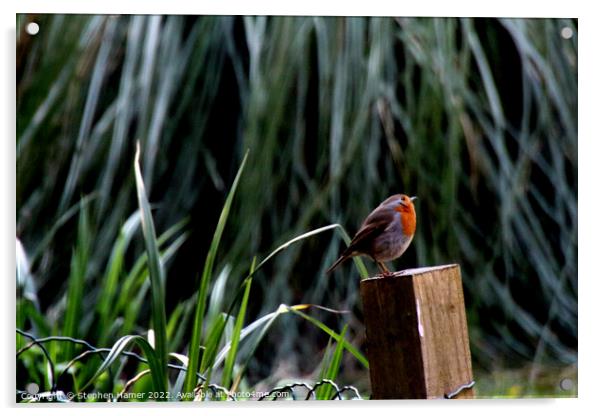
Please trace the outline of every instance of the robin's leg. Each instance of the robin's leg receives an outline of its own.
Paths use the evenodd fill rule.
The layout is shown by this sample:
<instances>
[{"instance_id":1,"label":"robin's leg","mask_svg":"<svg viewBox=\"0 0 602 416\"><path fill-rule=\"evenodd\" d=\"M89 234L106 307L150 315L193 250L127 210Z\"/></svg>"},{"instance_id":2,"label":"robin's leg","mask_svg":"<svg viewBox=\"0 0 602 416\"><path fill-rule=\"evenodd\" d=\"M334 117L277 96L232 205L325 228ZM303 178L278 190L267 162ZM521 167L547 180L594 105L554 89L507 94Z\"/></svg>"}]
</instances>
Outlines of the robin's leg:
<instances>
[{"instance_id":1,"label":"robin's leg","mask_svg":"<svg viewBox=\"0 0 602 416\"><path fill-rule=\"evenodd\" d=\"M383 277L390 276L394 275L394 273L390 272L387 268L383 262L377 261L377 265L381 271Z\"/></svg>"}]
</instances>

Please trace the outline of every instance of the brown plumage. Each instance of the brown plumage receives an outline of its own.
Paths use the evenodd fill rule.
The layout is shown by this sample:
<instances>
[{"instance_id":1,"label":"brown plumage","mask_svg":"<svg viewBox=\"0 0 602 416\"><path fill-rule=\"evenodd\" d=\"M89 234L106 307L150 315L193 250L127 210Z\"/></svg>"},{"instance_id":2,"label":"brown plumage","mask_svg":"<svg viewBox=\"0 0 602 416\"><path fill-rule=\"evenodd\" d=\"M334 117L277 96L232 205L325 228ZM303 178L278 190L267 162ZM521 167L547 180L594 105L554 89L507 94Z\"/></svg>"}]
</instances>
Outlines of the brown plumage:
<instances>
[{"instance_id":1,"label":"brown plumage","mask_svg":"<svg viewBox=\"0 0 602 416\"><path fill-rule=\"evenodd\" d=\"M334 264L327 270L327 274L331 273L337 266L349 258L359 255L367 255L375 261L383 274L391 274L383 262L392 260L400 257L410 244L414 235L416 227L416 215L413 201L417 197L409 197L403 194L397 194L388 198L368 215L348 246Z\"/></svg>"}]
</instances>

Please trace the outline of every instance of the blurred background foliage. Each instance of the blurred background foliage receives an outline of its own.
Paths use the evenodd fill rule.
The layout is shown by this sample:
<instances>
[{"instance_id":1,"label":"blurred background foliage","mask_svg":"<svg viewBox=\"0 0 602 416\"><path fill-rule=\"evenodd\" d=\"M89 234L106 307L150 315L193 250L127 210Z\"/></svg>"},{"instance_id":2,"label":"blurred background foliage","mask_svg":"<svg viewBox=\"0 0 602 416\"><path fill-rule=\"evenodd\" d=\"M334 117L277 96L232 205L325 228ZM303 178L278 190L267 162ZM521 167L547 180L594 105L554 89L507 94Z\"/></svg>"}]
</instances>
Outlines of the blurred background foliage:
<instances>
[{"instance_id":1,"label":"blurred background foliage","mask_svg":"<svg viewBox=\"0 0 602 416\"><path fill-rule=\"evenodd\" d=\"M122 262L129 271L144 248L141 234L132 231L137 204L133 162L136 140L141 141L141 164L157 230L165 236L167 316L190 325L194 295L221 208L246 149L250 151L218 253L212 287L227 299L245 276L255 255L261 257L300 233L338 222L352 235L373 207L395 192L417 195L418 230L412 246L394 265L395 269L458 262L462 268L474 366L484 378L508 369L526 369L519 382L522 395L545 372L577 367L577 30L575 19L339 18L331 17L18 15L17 22L17 233L32 274L18 285L18 295L35 305L18 315L18 327L44 335L61 332L71 284L82 284L82 314L71 326L73 334L106 347L126 333L144 333L149 326L148 286L123 272L113 275L106 269L120 235L125 246ZM277 309L279 304L310 303L352 312L346 315L311 312L339 332L347 324L346 338L362 349L364 333L358 291L359 275L350 262L328 279L324 272L344 246L338 233L322 233L287 249L257 274L249 296L247 322ZM286 317L273 326L249 363L246 382L255 386L316 375L329 337L305 321ZM369 390L367 372L351 357L344 356L341 379ZM169 351L186 352L188 326L170 337ZM493 380L482 384L482 394L513 394ZM83 245L73 243L84 225L92 238ZM27 35L24 26L34 20L41 26L38 36ZM106 304L109 277L113 296L121 301ZM87 214L83 226L80 211L84 205Z\"/></svg>"}]
</instances>

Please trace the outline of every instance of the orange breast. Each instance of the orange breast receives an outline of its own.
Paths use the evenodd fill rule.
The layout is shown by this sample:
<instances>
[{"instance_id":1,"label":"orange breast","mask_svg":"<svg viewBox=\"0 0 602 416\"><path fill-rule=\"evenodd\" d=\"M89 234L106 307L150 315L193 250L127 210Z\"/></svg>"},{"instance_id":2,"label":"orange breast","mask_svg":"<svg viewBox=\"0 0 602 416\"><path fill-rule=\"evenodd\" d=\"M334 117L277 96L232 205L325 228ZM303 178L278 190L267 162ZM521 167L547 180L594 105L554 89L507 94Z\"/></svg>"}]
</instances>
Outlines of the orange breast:
<instances>
[{"instance_id":1,"label":"orange breast","mask_svg":"<svg viewBox=\"0 0 602 416\"><path fill-rule=\"evenodd\" d=\"M408 207L400 206L395 208L396 211L400 212L400 220L402 228L404 235L412 235L415 233L416 225L416 217L415 212L413 206Z\"/></svg>"}]
</instances>

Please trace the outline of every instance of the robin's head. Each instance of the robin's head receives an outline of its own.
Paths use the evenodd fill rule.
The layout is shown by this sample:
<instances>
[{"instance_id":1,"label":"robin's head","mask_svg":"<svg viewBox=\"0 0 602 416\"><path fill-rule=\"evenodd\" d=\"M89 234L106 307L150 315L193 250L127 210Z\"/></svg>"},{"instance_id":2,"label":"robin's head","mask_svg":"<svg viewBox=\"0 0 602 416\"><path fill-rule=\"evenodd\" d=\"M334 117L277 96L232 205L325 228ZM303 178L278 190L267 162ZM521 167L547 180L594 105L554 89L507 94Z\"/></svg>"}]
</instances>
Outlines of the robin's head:
<instances>
[{"instance_id":1,"label":"robin's head","mask_svg":"<svg viewBox=\"0 0 602 416\"><path fill-rule=\"evenodd\" d=\"M411 213L415 212L414 210L414 206L413 201L418 198L416 196L410 197L404 194L399 194L397 200L395 201L396 203L395 210L401 213Z\"/></svg>"},{"instance_id":2,"label":"robin's head","mask_svg":"<svg viewBox=\"0 0 602 416\"><path fill-rule=\"evenodd\" d=\"M418 198L416 196L410 197L404 194L396 194L391 196L384 201L379 206L384 207L391 209L396 209L400 207L409 207L413 206L413 201Z\"/></svg>"}]
</instances>

